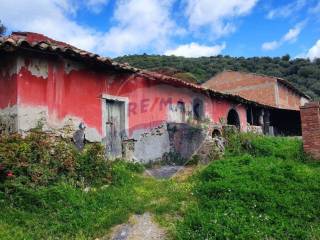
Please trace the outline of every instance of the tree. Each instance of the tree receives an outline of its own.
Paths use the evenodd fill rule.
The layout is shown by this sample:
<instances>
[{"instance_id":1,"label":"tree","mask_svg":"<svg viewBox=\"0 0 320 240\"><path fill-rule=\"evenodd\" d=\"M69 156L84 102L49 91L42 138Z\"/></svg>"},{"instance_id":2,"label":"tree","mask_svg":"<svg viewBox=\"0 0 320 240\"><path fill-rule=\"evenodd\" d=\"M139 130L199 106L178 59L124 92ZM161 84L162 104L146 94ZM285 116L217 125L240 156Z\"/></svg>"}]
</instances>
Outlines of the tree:
<instances>
[{"instance_id":1,"label":"tree","mask_svg":"<svg viewBox=\"0 0 320 240\"><path fill-rule=\"evenodd\" d=\"M290 56L291 55L287 54L283 56L282 55L282 60L285 61L289 61L290 60Z\"/></svg>"},{"instance_id":2,"label":"tree","mask_svg":"<svg viewBox=\"0 0 320 240\"><path fill-rule=\"evenodd\" d=\"M4 35L6 31L6 28L2 23L0 19L0 36L3 36Z\"/></svg>"},{"instance_id":3,"label":"tree","mask_svg":"<svg viewBox=\"0 0 320 240\"><path fill-rule=\"evenodd\" d=\"M136 55L119 57L114 60L121 62L126 62L136 67L151 69L170 69L170 75L179 73L177 77L187 80L191 80L195 79L199 83L203 83L217 73L227 69L239 71L250 72L284 78L315 99L320 99L320 59L311 62L309 59L298 58L290 59L290 55L287 54L281 57L257 57L245 58L243 57L235 58L228 56L224 56L193 58L187 58L172 56L148 55Z\"/></svg>"}]
</instances>

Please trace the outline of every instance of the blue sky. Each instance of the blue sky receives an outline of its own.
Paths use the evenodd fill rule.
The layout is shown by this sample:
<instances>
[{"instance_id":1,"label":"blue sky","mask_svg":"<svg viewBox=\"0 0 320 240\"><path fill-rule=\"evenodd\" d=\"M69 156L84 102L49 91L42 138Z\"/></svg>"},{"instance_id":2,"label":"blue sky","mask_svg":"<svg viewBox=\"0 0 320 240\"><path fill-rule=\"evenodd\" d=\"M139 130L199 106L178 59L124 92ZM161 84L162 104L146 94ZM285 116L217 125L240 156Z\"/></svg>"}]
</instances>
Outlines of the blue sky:
<instances>
[{"instance_id":1,"label":"blue sky","mask_svg":"<svg viewBox=\"0 0 320 240\"><path fill-rule=\"evenodd\" d=\"M9 31L30 31L42 33L50 37L67 42L83 49L95 52L101 55L113 57L129 54L139 54L144 53L174 55L190 57L209 56L220 54L224 55L249 57L254 56L281 56L289 53L292 57L308 57L312 59L320 57L320 0L192 0L60 0L0 0L0 19L7 26Z\"/></svg>"}]
</instances>

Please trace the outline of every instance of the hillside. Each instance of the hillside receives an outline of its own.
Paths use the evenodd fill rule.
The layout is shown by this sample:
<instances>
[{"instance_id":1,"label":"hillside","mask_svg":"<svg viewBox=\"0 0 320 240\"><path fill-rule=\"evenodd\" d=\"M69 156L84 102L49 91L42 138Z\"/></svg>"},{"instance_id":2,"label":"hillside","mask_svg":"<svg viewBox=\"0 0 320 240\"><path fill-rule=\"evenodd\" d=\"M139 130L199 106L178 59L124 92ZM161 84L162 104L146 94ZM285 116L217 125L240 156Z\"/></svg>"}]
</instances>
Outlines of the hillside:
<instances>
[{"instance_id":1,"label":"hillside","mask_svg":"<svg viewBox=\"0 0 320 240\"><path fill-rule=\"evenodd\" d=\"M171 56L149 55L143 54L145 55L134 55L115 58L116 61L122 62L126 62L136 67L165 72L174 72L172 75L177 76L177 71L180 76L186 75L187 79L195 78L197 82L201 83L204 82L217 73L226 70L232 70L250 72L263 74L285 78L302 91L315 99L320 99L320 59L311 63L308 59L294 59L290 60L290 56L288 55L281 57L269 58L271 57L255 57L251 58L223 56L194 58L188 58Z\"/></svg>"}]
</instances>

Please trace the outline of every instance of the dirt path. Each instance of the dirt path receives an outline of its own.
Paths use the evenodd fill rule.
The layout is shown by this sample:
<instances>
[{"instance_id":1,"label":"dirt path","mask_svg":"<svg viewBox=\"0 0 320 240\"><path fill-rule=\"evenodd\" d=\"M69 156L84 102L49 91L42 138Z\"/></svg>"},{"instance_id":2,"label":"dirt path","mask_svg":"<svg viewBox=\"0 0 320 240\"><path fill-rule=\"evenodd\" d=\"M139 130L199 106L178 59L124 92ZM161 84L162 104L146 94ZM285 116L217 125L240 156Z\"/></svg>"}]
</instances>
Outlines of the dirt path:
<instances>
[{"instance_id":1,"label":"dirt path","mask_svg":"<svg viewBox=\"0 0 320 240\"><path fill-rule=\"evenodd\" d=\"M153 220L151 214L147 212L142 215L134 215L130 218L128 223L116 226L112 231L111 235L107 238L101 239L102 240L108 240L106 239L115 240L164 240L166 235L165 231L158 226Z\"/></svg>"},{"instance_id":2,"label":"dirt path","mask_svg":"<svg viewBox=\"0 0 320 240\"><path fill-rule=\"evenodd\" d=\"M148 212L147 212L142 215L134 215L129 219L128 223L118 225L111 229L111 234L103 238L95 240L162 240L166 239L166 231L163 229L152 219L152 215ZM186 175L190 175L193 168L187 168L183 166L170 166L161 166L146 170L145 175L152 177L156 179L168 179L172 177L176 177L180 175L180 174L184 175L185 170L188 170Z\"/></svg>"},{"instance_id":3,"label":"dirt path","mask_svg":"<svg viewBox=\"0 0 320 240\"><path fill-rule=\"evenodd\" d=\"M167 179L172 177L181 171L184 167L185 166L170 166L166 165L168 166L163 166L156 168L154 168L146 170L146 174L153 177L157 179Z\"/></svg>"}]
</instances>

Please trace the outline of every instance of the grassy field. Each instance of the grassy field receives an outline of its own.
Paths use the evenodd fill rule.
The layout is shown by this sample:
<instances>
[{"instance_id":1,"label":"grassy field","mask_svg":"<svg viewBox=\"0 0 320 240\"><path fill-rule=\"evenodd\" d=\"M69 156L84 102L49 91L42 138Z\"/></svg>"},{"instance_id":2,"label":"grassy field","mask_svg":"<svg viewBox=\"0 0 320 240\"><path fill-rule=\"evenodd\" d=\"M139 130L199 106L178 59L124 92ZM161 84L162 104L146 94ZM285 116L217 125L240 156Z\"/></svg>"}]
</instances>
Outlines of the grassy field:
<instances>
[{"instance_id":1,"label":"grassy field","mask_svg":"<svg viewBox=\"0 0 320 240\"><path fill-rule=\"evenodd\" d=\"M308 163L301 150L301 144L299 140L282 138L253 137L243 135L242 137L236 136L224 159L212 163L195 177L192 191L197 199L196 204L191 205L183 219L177 226L177 239L320 239L320 164Z\"/></svg>"},{"instance_id":2,"label":"grassy field","mask_svg":"<svg viewBox=\"0 0 320 240\"><path fill-rule=\"evenodd\" d=\"M84 172L98 171L95 165L88 167L85 160L87 155L77 156L77 161L86 165L73 173L57 179L48 184L18 181L23 176L15 176L0 183L0 239L92 239L106 235L112 226L126 222L131 214L149 212L153 213L156 219L168 232L171 239L320 239L320 163L311 163L302 151L300 139L261 137L246 134L229 136L227 151L223 159L216 161L205 167L194 167L194 174L188 177L182 176L168 180L157 180L144 176L140 166L119 162L114 163L106 168L109 174L107 182L99 181L89 190L78 184L78 175L85 176ZM0 142L0 161L4 158L5 154L1 154L3 147ZM15 152L17 158L21 157L21 152ZM21 174L25 172L20 169L16 170Z\"/></svg>"}]
</instances>

